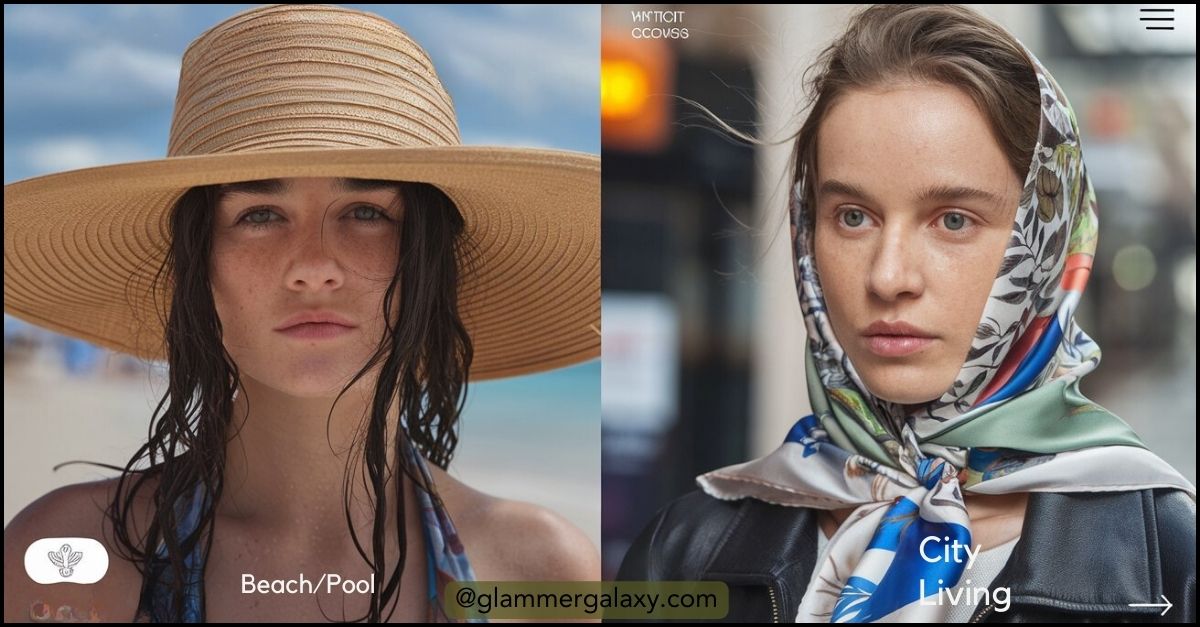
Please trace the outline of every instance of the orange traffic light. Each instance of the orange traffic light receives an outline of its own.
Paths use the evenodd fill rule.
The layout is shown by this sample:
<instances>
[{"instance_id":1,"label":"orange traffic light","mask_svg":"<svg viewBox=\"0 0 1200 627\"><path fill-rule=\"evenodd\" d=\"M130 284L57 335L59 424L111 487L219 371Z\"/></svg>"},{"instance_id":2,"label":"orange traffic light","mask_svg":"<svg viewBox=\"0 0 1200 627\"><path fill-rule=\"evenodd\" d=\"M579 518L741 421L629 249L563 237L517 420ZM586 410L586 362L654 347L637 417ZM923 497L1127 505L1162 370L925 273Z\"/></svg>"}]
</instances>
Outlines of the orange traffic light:
<instances>
[{"instance_id":1,"label":"orange traffic light","mask_svg":"<svg viewBox=\"0 0 1200 627\"><path fill-rule=\"evenodd\" d=\"M602 41L601 94L602 147L629 151L654 152L664 149L670 143L674 76L674 56L669 44L661 40L637 40L619 37L605 37Z\"/></svg>"}]
</instances>

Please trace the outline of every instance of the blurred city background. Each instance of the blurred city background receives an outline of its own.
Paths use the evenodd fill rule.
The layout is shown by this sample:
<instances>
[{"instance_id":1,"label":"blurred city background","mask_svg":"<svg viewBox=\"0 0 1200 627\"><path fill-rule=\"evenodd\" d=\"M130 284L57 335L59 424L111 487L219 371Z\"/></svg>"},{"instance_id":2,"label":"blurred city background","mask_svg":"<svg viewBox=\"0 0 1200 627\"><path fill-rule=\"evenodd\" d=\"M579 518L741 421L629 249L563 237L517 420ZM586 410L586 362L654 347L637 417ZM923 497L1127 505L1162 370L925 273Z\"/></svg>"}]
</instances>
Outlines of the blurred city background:
<instances>
[{"instance_id":1,"label":"blurred city background","mask_svg":"<svg viewBox=\"0 0 1200 627\"><path fill-rule=\"evenodd\" d=\"M4 182L83 167L164 157L183 50L193 39L218 22L253 5L6 5L4 9ZM598 85L599 7L343 5L379 14L403 28L428 51L456 107L464 144L531 146L599 153ZM46 331L4 315L4 422L5 524L28 503L57 486L115 476L115 472L87 465L70 465L53 472L54 465L70 460L88 460L123 466L145 437L152 411L163 390L161 365L148 364ZM493 495L537 503L555 510L584 530L598 546L600 537L599 360L542 374L471 385L460 428L461 442L449 472L469 485Z\"/></svg>"},{"instance_id":2,"label":"blurred city background","mask_svg":"<svg viewBox=\"0 0 1200 627\"><path fill-rule=\"evenodd\" d=\"M760 456L777 447L794 421L810 411L803 376L804 327L792 275L786 216L785 172L794 134L802 123L800 75L858 7L844 5L774 6L604 5L602 67L604 368L602 373L603 455L603 548L606 576L613 577L631 540L664 503L695 488L695 474ZM1098 197L1101 229L1095 267L1077 319L1104 349L1101 367L1082 382L1084 393L1129 421L1152 449L1192 481L1196 481L1195 325L1196 105L1195 5L1175 5L1175 30L1146 30L1135 5L969 5L998 22L1034 51L1066 91L1080 121L1085 159ZM731 141L690 100L739 130L778 144L757 149Z\"/></svg>"}]
</instances>

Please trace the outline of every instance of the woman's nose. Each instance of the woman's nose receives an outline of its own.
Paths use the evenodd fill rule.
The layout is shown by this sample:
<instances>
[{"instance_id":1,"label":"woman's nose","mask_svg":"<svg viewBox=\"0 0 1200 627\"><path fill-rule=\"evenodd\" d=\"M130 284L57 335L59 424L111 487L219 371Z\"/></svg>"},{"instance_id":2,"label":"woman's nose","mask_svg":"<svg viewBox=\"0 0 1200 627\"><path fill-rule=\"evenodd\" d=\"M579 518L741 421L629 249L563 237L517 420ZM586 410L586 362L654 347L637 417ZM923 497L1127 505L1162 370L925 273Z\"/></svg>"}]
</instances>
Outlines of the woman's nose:
<instances>
[{"instance_id":1,"label":"woman's nose","mask_svg":"<svg viewBox=\"0 0 1200 627\"><path fill-rule=\"evenodd\" d=\"M328 236L315 228L312 232L303 235L292 250L292 257L285 276L285 284L290 289L302 291L318 291L324 289L337 289L344 281L344 271L331 248L334 244Z\"/></svg>"},{"instance_id":2,"label":"woman's nose","mask_svg":"<svg viewBox=\"0 0 1200 627\"><path fill-rule=\"evenodd\" d=\"M868 272L869 288L874 295L885 301L893 301L906 297L917 297L923 293L925 269L923 265L926 261L918 246L904 233L896 231L882 233Z\"/></svg>"}]
</instances>

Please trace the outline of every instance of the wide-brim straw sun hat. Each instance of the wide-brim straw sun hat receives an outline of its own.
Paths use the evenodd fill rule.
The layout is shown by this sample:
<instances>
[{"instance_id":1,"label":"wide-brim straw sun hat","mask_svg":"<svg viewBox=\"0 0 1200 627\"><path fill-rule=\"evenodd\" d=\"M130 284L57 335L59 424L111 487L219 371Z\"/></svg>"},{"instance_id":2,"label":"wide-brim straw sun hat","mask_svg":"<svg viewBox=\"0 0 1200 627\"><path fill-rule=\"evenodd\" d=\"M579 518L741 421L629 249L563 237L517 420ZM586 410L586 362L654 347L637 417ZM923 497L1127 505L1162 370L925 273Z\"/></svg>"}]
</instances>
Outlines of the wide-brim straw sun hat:
<instances>
[{"instance_id":1,"label":"wide-brim straw sun hat","mask_svg":"<svg viewBox=\"0 0 1200 627\"><path fill-rule=\"evenodd\" d=\"M441 189L461 210L473 249L474 269L460 280L459 310L474 343L473 381L536 372L598 357L600 349L600 165L598 156L557 150L461 145L453 104L425 51L396 25L376 15L335 6L269 5L237 14L201 34L184 52L167 153L164 159L81 169L23 180L4 187L4 305L7 313L45 328L148 359L165 359L163 319L170 299L169 284L156 294L150 287L169 247L169 209L192 186L287 177L344 177L430 183Z\"/></svg>"}]
</instances>

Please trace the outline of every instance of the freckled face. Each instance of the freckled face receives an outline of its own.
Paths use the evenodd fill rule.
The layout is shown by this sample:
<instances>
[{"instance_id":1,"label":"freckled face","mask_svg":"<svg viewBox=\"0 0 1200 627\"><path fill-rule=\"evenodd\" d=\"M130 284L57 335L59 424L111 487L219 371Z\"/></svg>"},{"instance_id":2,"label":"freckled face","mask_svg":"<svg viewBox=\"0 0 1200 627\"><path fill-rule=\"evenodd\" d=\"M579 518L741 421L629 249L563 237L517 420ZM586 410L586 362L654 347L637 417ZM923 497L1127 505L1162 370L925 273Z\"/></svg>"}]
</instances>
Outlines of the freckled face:
<instances>
[{"instance_id":1,"label":"freckled face","mask_svg":"<svg viewBox=\"0 0 1200 627\"><path fill-rule=\"evenodd\" d=\"M382 298L397 265L402 211L395 188L348 192L333 178L284 178L275 190L230 193L217 201L211 258L211 283L217 312L222 323L224 344L244 376L296 397L316 398L335 395L368 360L383 333ZM356 326L330 338L306 338L287 335L275 329L295 314L312 310L333 312Z\"/></svg>"},{"instance_id":2,"label":"freckled face","mask_svg":"<svg viewBox=\"0 0 1200 627\"><path fill-rule=\"evenodd\" d=\"M967 94L949 86L925 84L875 91L851 90L829 111L818 132L814 253L833 331L870 391L880 398L903 404L918 404L939 398L952 384L967 356L1010 235L1022 185L992 134L986 119ZM878 320L907 322L929 338L875 337L866 327Z\"/></svg>"}]
</instances>

